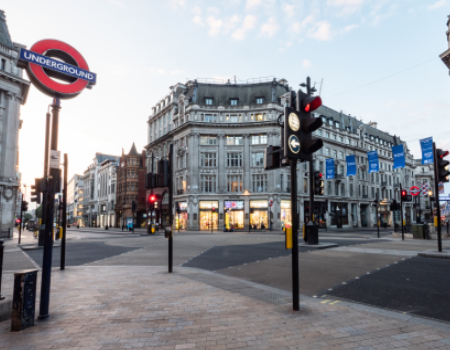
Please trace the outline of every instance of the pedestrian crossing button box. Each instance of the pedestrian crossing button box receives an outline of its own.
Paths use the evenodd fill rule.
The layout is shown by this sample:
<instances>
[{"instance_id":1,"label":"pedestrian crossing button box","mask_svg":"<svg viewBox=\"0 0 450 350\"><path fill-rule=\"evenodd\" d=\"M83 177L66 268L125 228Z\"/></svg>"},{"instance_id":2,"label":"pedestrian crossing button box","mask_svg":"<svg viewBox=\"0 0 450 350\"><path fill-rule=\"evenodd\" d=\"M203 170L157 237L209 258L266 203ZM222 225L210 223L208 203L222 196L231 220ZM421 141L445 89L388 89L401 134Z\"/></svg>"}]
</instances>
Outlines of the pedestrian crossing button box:
<instances>
[{"instance_id":1,"label":"pedestrian crossing button box","mask_svg":"<svg viewBox=\"0 0 450 350\"><path fill-rule=\"evenodd\" d=\"M12 332L18 332L34 325L35 314L36 294L37 274L39 270L24 270L19 272L14 273L14 279L13 302L12 310L11 329Z\"/></svg>"}]
</instances>

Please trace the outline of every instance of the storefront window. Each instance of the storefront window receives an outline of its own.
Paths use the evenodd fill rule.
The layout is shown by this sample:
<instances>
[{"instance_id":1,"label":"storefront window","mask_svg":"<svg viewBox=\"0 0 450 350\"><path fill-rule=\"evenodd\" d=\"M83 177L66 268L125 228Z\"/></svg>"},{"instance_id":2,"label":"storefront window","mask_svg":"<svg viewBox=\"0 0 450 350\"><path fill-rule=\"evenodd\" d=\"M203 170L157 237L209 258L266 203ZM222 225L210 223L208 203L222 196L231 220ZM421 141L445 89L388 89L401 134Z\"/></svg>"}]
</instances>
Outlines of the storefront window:
<instances>
[{"instance_id":1,"label":"storefront window","mask_svg":"<svg viewBox=\"0 0 450 350\"><path fill-rule=\"evenodd\" d=\"M200 229L201 230L207 230L218 229L218 201L200 201L199 204Z\"/></svg>"},{"instance_id":2,"label":"storefront window","mask_svg":"<svg viewBox=\"0 0 450 350\"><path fill-rule=\"evenodd\" d=\"M292 220L291 213L291 202L286 200L282 200L281 203L281 207L280 220L281 218L282 227L284 227L287 225L291 225Z\"/></svg>"},{"instance_id":3,"label":"storefront window","mask_svg":"<svg viewBox=\"0 0 450 350\"><path fill-rule=\"evenodd\" d=\"M331 225L337 225L338 227L344 225L348 225L348 204L346 203L339 203L333 202L329 204L331 204L330 213L332 219L331 220Z\"/></svg>"},{"instance_id":4,"label":"storefront window","mask_svg":"<svg viewBox=\"0 0 450 350\"><path fill-rule=\"evenodd\" d=\"M239 229L244 229L244 201L224 201L225 223L225 227L227 230L234 229L234 230Z\"/></svg>"},{"instance_id":5,"label":"storefront window","mask_svg":"<svg viewBox=\"0 0 450 350\"><path fill-rule=\"evenodd\" d=\"M176 207L175 228L179 230L180 229L186 229L187 223L187 202L178 202L177 201L176 206Z\"/></svg>"},{"instance_id":6,"label":"storefront window","mask_svg":"<svg viewBox=\"0 0 450 350\"><path fill-rule=\"evenodd\" d=\"M268 201L264 200L260 201L250 201L250 221L251 229L267 229L269 228L268 205Z\"/></svg>"}]
</instances>

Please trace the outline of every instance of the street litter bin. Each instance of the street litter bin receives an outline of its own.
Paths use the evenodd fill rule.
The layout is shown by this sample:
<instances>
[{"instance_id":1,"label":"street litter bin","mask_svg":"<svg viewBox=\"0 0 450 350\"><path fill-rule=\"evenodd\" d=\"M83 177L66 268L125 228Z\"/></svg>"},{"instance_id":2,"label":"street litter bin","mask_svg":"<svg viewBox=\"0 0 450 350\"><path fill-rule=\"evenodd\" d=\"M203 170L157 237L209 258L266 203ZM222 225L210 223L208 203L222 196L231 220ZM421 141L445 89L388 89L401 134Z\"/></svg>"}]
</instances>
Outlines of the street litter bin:
<instances>
[{"instance_id":1,"label":"street litter bin","mask_svg":"<svg viewBox=\"0 0 450 350\"><path fill-rule=\"evenodd\" d=\"M12 308L11 331L16 332L21 331L29 327L34 326L35 312L36 294L37 274L38 270L25 270L14 273L14 279L13 302Z\"/></svg>"},{"instance_id":2,"label":"street litter bin","mask_svg":"<svg viewBox=\"0 0 450 350\"><path fill-rule=\"evenodd\" d=\"M423 239L424 237L424 226L420 224L413 224L412 227L413 238L416 239Z\"/></svg>"},{"instance_id":3,"label":"street litter bin","mask_svg":"<svg viewBox=\"0 0 450 350\"><path fill-rule=\"evenodd\" d=\"M306 224L305 227L307 243L309 245L315 245L319 244L318 233L318 227L319 226Z\"/></svg>"}]
</instances>

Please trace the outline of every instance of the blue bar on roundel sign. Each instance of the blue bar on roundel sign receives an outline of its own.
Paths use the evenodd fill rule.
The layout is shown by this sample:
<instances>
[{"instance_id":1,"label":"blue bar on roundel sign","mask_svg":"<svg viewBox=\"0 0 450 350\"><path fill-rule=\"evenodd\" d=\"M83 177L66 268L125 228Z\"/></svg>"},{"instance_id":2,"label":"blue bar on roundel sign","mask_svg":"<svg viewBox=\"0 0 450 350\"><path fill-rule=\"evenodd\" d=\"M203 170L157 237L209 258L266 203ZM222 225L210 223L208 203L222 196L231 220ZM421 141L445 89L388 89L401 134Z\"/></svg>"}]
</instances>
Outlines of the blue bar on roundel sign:
<instances>
[{"instance_id":1,"label":"blue bar on roundel sign","mask_svg":"<svg viewBox=\"0 0 450 350\"><path fill-rule=\"evenodd\" d=\"M421 139L420 142L421 147L422 151L422 165L434 163L433 150L433 141L432 137L428 137L430 138Z\"/></svg>"},{"instance_id":2,"label":"blue bar on roundel sign","mask_svg":"<svg viewBox=\"0 0 450 350\"><path fill-rule=\"evenodd\" d=\"M378 154L376 150L374 151L367 152L369 165L368 173L379 172L379 165Z\"/></svg>"},{"instance_id":3,"label":"blue bar on roundel sign","mask_svg":"<svg viewBox=\"0 0 450 350\"><path fill-rule=\"evenodd\" d=\"M326 179L334 179L335 177L335 171L334 158L328 158L330 159L326 159Z\"/></svg>"}]
</instances>

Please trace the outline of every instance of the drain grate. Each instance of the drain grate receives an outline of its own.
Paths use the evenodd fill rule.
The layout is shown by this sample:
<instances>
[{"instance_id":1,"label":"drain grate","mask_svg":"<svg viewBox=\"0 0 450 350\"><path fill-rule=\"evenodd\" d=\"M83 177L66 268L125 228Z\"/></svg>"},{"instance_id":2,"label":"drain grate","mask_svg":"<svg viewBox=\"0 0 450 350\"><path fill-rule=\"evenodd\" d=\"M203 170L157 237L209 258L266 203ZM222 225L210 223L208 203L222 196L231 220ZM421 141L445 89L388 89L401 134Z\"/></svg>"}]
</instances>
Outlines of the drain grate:
<instances>
[{"instance_id":1,"label":"drain grate","mask_svg":"<svg viewBox=\"0 0 450 350\"><path fill-rule=\"evenodd\" d=\"M201 282L219 289L227 290L231 292L245 296L261 301L271 304L278 305L292 303L292 298L279 293L274 292L258 288L252 287L244 282L234 281L225 279L218 276L214 276L203 274L184 274L185 277L196 281Z\"/></svg>"}]
</instances>

